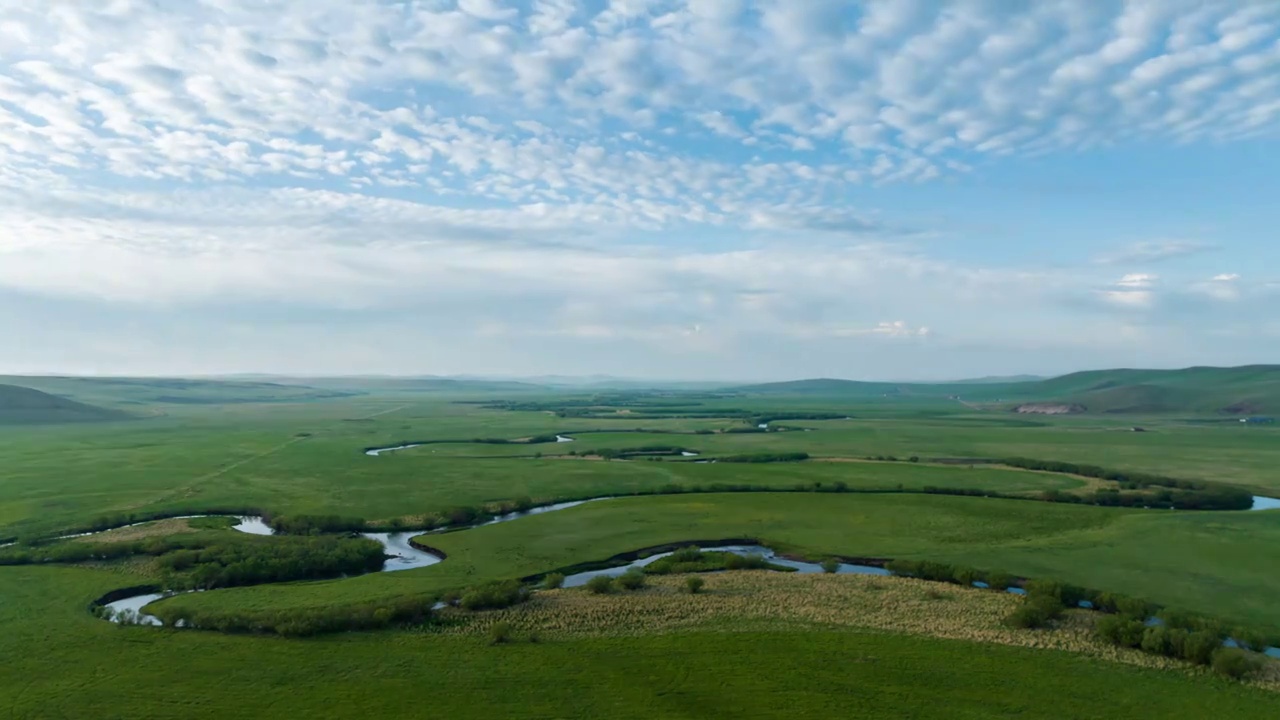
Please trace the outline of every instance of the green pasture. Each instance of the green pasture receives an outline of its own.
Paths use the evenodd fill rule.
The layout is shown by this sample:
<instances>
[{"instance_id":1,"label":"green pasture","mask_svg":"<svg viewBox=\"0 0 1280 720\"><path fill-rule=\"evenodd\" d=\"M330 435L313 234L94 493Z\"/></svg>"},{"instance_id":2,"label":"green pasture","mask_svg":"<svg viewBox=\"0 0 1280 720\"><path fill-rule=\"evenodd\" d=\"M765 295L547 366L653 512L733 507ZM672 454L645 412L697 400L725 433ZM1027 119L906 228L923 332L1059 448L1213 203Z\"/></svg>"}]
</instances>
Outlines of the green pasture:
<instances>
[{"instance_id":1,"label":"green pasture","mask_svg":"<svg viewBox=\"0 0 1280 720\"><path fill-rule=\"evenodd\" d=\"M420 537L420 541L447 554L447 561L429 568L336 581L237 588L169 599L157 606L236 610L321 606L444 591L491 580L527 576L657 545L693 540L756 539L780 550L818 558L829 555L940 560L1123 593L1257 627L1280 630L1280 612L1273 600L1280 591L1280 512L1244 513L1155 512L996 499L917 495L831 495L807 493L734 493L614 499L488 527Z\"/></svg>"},{"instance_id":2,"label":"green pasture","mask_svg":"<svg viewBox=\"0 0 1280 720\"><path fill-rule=\"evenodd\" d=\"M767 717L1060 718L1261 718L1274 709L1275 695L1212 678L1118 665L1058 652L907 636L824 630L709 632L549 641L492 647L473 637L454 637L410 631L341 635L302 641L111 626L83 611L93 598L127 578L109 572L71 568L0 568L0 652L6 663L0 678L0 715L16 718L94 718L433 717L480 718L508 717L713 718Z\"/></svg>"}]
</instances>

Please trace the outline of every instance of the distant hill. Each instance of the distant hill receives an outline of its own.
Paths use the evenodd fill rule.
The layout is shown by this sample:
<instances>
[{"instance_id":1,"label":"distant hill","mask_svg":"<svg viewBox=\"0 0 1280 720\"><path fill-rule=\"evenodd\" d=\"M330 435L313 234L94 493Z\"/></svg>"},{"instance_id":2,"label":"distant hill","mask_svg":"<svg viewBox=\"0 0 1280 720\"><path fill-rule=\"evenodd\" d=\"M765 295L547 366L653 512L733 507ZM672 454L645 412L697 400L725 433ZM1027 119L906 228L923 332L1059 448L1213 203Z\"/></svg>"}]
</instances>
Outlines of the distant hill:
<instances>
[{"instance_id":1,"label":"distant hill","mask_svg":"<svg viewBox=\"0 0 1280 720\"><path fill-rule=\"evenodd\" d=\"M1280 364L1228 368L1198 367L1176 370L1145 370L1123 369L1081 372L1039 382L1001 388L1005 395L1028 399L1068 401L1082 405L1091 413L1147 413L1190 412L1245 416L1280 414Z\"/></svg>"},{"instance_id":2,"label":"distant hill","mask_svg":"<svg viewBox=\"0 0 1280 720\"><path fill-rule=\"evenodd\" d=\"M0 384L0 425L24 425L102 421L128 419L129 415L120 411L97 407L53 395L26 387Z\"/></svg>"},{"instance_id":3,"label":"distant hill","mask_svg":"<svg viewBox=\"0 0 1280 720\"><path fill-rule=\"evenodd\" d=\"M820 378L749 385L729 388L732 391L755 394L798 395L827 395L845 397L867 397L882 396L886 394L900 394L901 385L891 383L869 382L838 379Z\"/></svg>"},{"instance_id":4,"label":"distant hill","mask_svg":"<svg viewBox=\"0 0 1280 720\"><path fill-rule=\"evenodd\" d=\"M978 384L1000 384L1021 383L1043 381L1049 379L1043 376L1029 375L1014 375L1010 376L992 376L955 381L949 384L973 385Z\"/></svg>"},{"instance_id":5,"label":"distant hill","mask_svg":"<svg viewBox=\"0 0 1280 720\"><path fill-rule=\"evenodd\" d=\"M320 377L278 378L275 382L318 389L356 393L464 393L469 392L490 393L494 392L513 393L525 393L548 390L540 385L517 381L437 377L433 376L413 377L385 376L352 376L348 377Z\"/></svg>"},{"instance_id":6,"label":"distant hill","mask_svg":"<svg viewBox=\"0 0 1280 720\"><path fill-rule=\"evenodd\" d=\"M352 396L361 393L331 389L321 389L283 383L255 381L169 378L78 377L41 376L21 377L0 375L0 382L23 386L51 394L97 405L120 406L159 404L222 404L268 402L295 402Z\"/></svg>"},{"instance_id":7,"label":"distant hill","mask_svg":"<svg viewBox=\"0 0 1280 720\"><path fill-rule=\"evenodd\" d=\"M1120 414L1165 413L1217 414L1233 416L1280 415L1280 365L1259 365L1229 368L1199 367L1176 370L1148 370L1120 369L1080 372L1045 380L1031 381L1003 381L997 378L936 384L918 383L883 383L830 379L815 379L744 386L732 389L742 393L850 398L871 397L956 398L990 407L1012 410L1023 404L1052 403L1080 406L1072 412Z\"/></svg>"}]
</instances>

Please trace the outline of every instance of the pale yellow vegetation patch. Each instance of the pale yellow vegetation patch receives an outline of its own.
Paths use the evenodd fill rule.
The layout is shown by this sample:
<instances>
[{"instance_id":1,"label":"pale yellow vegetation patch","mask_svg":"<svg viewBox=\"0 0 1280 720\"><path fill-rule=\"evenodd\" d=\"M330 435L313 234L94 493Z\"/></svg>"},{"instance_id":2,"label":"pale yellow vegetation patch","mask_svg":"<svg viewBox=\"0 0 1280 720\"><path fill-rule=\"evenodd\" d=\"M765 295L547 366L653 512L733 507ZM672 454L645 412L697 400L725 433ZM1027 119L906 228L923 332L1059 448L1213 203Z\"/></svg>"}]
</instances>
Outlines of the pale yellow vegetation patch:
<instances>
[{"instance_id":1,"label":"pale yellow vegetation patch","mask_svg":"<svg viewBox=\"0 0 1280 720\"><path fill-rule=\"evenodd\" d=\"M182 518L171 518L133 526L114 529L79 538L78 541L100 543L112 543L134 541L152 537L159 537L188 532L194 532L195 528L191 527L188 519Z\"/></svg>"},{"instance_id":2,"label":"pale yellow vegetation patch","mask_svg":"<svg viewBox=\"0 0 1280 720\"><path fill-rule=\"evenodd\" d=\"M1111 646L1094 638L1093 628L1100 615L1086 610L1069 610L1053 630L1027 630L1008 627L1002 621L1024 600L1017 595L906 578L857 575L806 575L749 571L705 574L706 587L696 596L682 592L686 576L650 576L646 589L597 596L581 588L537 592L528 603L503 610L478 613L446 608L442 616L455 621L440 628L443 633L484 634L494 622L508 621L517 634L535 632L544 637L621 636L676 632L685 630L757 631L823 627L906 634L1072 652L1112 662L1190 672L1209 672L1175 660ZM1270 661L1261 678L1250 683L1280 691L1280 662Z\"/></svg>"}]
</instances>

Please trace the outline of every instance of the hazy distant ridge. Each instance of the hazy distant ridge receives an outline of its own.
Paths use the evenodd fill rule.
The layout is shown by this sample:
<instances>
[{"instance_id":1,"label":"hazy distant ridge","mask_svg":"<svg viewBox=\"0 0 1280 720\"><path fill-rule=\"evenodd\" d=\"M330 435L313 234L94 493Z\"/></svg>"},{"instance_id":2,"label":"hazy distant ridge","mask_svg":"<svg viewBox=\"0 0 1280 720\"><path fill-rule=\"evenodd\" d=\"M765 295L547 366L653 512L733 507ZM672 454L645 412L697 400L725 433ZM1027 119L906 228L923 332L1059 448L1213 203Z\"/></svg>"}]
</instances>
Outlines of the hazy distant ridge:
<instances>
[{"instance_id":1,"label":"hazy distant ridge","mask_svg":"<svg viewBox=\"0 0 1280 720\"><path fill-rule=\"evenodd\" d=\"M1079 372L1045 380L1003 382L996 378L946 383L877 383L835 379L812 379L741 386L732 389L745 393L842 396L851 398L883 396L956 398L983 404L1046 401L1056 401L1081 405L1089 413L1155 413L1178 412L1235 415L1272 415L1280 413L1280 365L1256 365L1229 368L1197 367L1174 370L1117 369Z\"/></svg>"}]
</instances>

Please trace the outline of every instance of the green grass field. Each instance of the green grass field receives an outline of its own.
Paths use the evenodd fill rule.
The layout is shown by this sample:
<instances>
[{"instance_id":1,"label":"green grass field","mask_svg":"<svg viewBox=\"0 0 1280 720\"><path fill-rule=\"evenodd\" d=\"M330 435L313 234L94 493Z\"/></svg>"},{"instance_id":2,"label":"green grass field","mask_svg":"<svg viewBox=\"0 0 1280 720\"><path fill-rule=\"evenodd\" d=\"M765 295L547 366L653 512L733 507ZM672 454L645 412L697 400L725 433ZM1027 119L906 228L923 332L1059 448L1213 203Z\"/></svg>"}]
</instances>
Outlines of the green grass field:
<instances>
[{"instance_id":1,"label":"green grass field","mask_svg":"<svg viewBox=\"0 0 1280 720\"><path fill-rule=\"evenodd\" d=\"M1211 678L1137 668L1056 652L909 636L826 630L714 632L561 640L493 647L476 638L398 631L295 640L114 627L84 613L85 603L127 577L101 571L51 568L5 568L0 621L6 672L0 675L0 696L7 717L218 718L396 716L654 718L846 716L941 718L971 717L1090 718L1259 718L1273 710L1276 695Z\"/></svg>"},{"instance_id":2,"label":"green grass field","mask_svg":"<svg viewBox=\"0 0 1280 720\"><path fill-rule=\"evenodd\" d=\"M531 496L536 501L741 484L782 490L817 484L888 493L707 493L619 498L499 525L427 537L449 559L431 568L338 580L260 585L176 597L156 607L228 612L324 607L375 599L426 595L488 581L526 576L676 541L751 538L794 553L939 560L1121 592L1258 628L1279 629L1280 513L1163 511L919 494L926 486L1028 495L1085 488L1082 478L985 466L933 464L935 459L1025 456L1229 483L1280 496L1280 431L1190 415L1027 417L975 410L944 398L662 397L666 409L602 405L591 418L456 402L504 397L332 386L321 390L249 383L227 388L196 383L186 402L154 400L175 386L97 387L79 399L130 409L133 420L7 427L0 431L0 539L55 534L107 516L246 508L281 514L332 513L382 521ZM146 561L101 566L0 567L0 716L257 717L439 714L463 717L705 717L866 715L892 717L1258 717L1276 696L1210 677L1131 667L1064 653L898 634L768 627L726 634L703 630L626 638L586 637L494 648L472 639L402 629L303 640L114 627L89 615L88 605L107 591L157 581ZM656 445L689 447L703 459L757 453L806 452L815 459L800 464L699 464L683 459L606 461L553 457ZM724 433L743 424L742 409L761 415L810 412L848 415L848 420L779 420L788 432ZM576 442L538 445L472 443L477 438L519 439L568 432ZM361 450L407 441L433 443L375 458ZM889 455L922 462L865 462L864 457ZM551 406L566 397L520 391ZM234 532L210 522L204 533Z\"/></svg>"}]
</instances>

